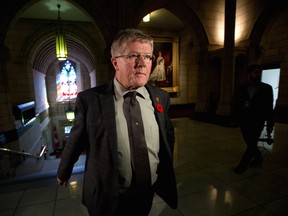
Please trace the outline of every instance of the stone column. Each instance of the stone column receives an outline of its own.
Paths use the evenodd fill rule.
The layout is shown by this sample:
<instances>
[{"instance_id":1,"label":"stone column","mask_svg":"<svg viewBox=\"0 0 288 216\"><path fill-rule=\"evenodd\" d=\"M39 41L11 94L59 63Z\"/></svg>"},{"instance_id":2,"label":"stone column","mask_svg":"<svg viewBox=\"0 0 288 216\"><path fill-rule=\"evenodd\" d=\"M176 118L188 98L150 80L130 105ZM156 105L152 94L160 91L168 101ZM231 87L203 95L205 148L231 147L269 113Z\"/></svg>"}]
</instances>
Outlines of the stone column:
<instances>
[{"instance_id":1,"label":"stone column","mask_svg":"<svg viewBox=\"0 0 288 216\"><path fill-rule=\"evenodd\" d=\"M231 101L233 93L234 71L234 41L235 27L236 5L236 1L226 0L225 3L225 26L224 45L223 62L221 80L221 95L217 112L217 114L222 116L226 116L230 114Z\"/></svg>"},{"instance_id":2,"label":"stone column","mask_svg":"<svg viewBox=\"0 0 288 216\"><path fill-rule=\"evenodd\" d=\"M198 83L197 102L195 109L195 112L200 113L206 112L207 110L207 100L209 92L208 75L209 59L208 55L209 55L207 50L204 50L199 52L197 57L198 69L197 67L198 73L198 77L197 81Z\"/></svg>"}]
</instances>

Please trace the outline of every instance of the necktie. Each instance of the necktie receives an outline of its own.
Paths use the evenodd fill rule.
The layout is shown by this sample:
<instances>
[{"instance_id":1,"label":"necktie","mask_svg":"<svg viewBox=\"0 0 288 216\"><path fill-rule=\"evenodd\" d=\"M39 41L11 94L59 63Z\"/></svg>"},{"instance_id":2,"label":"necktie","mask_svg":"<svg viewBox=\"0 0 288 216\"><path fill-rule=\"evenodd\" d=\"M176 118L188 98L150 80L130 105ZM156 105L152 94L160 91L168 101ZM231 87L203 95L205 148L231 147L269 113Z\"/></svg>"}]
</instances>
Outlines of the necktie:
<instances>
[{"instance_id":1,"label":"necktie","mask_svg":"<svg viewBox=\"0 0 288 216\"><path fill-rule=\"evenodd\" d=\"M128 128L129 137L131 153L132 171L133 171L132 182L132 188L134 185L136 190L145 190L151 188L151 177L150 166L147 147L145 139L144 129L140 106L136 98L137 92L133 91L128 93L124 95L123 111L127 122Z\"/></svg>"}]
</instances>

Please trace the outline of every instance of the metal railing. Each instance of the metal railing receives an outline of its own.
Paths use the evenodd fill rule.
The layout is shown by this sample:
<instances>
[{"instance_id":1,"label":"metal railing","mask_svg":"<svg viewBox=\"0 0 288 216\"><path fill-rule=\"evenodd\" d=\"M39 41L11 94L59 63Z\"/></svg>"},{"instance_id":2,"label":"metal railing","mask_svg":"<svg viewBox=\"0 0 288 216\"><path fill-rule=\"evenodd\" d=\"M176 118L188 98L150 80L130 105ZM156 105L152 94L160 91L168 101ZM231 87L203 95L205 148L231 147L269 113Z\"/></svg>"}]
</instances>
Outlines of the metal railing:
<instances>
[{"instance_id":1,"label":"metal railing","mask_svg":"<svg viewBox=\"0 0 288 216\"><path fill-rule=\"evenodd\" d=\"M43 145L42 144L40 153L35 155L31 153L27 152L14 150L5 148L0 148L0 151L7 153L18 154L24 156L25 158L27 157L31 157L39 159L44 155L44 152L45 154L47 150L47 146Z\"/></svg>"}]
</instances>

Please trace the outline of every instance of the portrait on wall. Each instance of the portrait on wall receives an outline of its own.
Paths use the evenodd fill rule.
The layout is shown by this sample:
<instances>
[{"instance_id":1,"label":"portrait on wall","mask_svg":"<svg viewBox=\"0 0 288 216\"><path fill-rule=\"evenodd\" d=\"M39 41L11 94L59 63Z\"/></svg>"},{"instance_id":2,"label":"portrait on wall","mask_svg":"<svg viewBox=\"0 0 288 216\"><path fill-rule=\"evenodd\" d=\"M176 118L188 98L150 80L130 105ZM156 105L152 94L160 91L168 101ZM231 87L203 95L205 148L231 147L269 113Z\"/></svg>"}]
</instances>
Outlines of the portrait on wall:
<instances>
[{"instance_id":1,"label":"portrait on wall","mask_svg":"<svg viewBox=\"0 0 288 216\"><path fill-rule=\"evenodd\" d=\"M178 66L178 52L177 54L178 48L178 43L177 43L171 39L156 38L155 40L154 38L154 48L153 53L155 57L155 59L152 64L152 67L150 76L149 81L158 87L162 88L167 91L170 92L174 92L178 91L177 76L178 76L177 72Z\"/></svg>"},{"instance_id":2,"label":"portrait on wall","mask_svg":"<svg viewBox=\"0 0 288 216\"><path fill-rule=\"evenodd\" d=\"M172 43L165 42L161 43L158 42L154 43L154 52L155 60L152 65L152 69L151 73L150 78L149 80L159 87L171 87L172 85L172 65Z\"/></svg>"}]
</instances>

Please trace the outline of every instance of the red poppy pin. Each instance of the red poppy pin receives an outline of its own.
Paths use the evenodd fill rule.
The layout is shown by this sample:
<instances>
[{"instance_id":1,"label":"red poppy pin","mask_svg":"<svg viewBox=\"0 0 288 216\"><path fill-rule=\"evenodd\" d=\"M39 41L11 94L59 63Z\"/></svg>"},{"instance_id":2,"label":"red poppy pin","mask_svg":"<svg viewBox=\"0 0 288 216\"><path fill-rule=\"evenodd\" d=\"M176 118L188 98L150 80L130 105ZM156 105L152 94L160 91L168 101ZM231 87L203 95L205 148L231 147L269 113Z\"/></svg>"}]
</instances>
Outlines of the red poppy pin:
<instances>
[{"instance_id":1,"label":"red poppy pin","mask_svg":"<svg viewBox=\"0 0 288 216\"><path fill-rule=\"evenodd\" d=\"M163 106L161 105L163 104L156 104L156 108L158 112L162 113L164 110Z\"/></svg>"}]
</instances>

